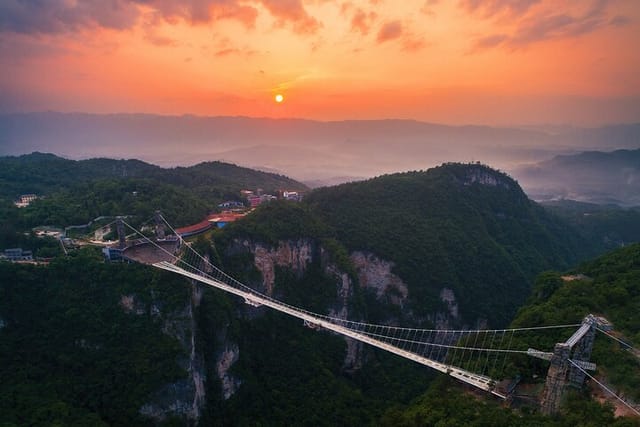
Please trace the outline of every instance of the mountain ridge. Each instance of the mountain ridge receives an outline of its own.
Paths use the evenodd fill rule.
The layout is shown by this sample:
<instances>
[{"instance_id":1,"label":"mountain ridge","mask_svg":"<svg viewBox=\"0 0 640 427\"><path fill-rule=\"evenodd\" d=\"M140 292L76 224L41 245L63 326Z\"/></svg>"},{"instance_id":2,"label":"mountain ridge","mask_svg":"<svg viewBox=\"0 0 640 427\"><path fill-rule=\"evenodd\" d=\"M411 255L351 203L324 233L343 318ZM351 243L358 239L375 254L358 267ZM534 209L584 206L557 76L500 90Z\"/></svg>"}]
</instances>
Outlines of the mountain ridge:
<instances>
[{"instance_id":1,"label":"mountain ridge","mask_svg":"<svg viewBox=\"0 0 640 427\"><path fill-rule=\"evenodd\" d=\"M440 294L444 288L452 289L466 322L474 323L479 319L489 319L491 324L504 324L508 315L495 317L496 313L506 313L526 295L534 274L557 265L566 266L592 253L585 241L566 229L567 225L530 200L515 181L506 174L478 164L448 164L425 171L391 174L363 181L314 190L306 196L301 207L282 205L265 206L243 220L235 223L221 234L260 239L272 244L280 240L308 237L335 240L350 253L358 251L372 254L394 265L392 272L401 278L408 287L410 297L405 305L418 314L428 312L440 304ZM505 271L499 278L492 278L496 269ZM498 288L501 299L491 299ZM490 285L496 288L486 291Z\"/></svg>"},{"instance_id":2,"label":"mountain ridge","mask_svg":"<svg viewBox=\"0 0 640 427\"><path fill-rule=\"evenodd\" d=\"M623 149L606 152L596 151L586 151L571 155L558 155L548 160L521 167L513 172L519 179L533 197L539 200L554 200L563 198L586 202L593 202L601 204L613 203L628 206L640 205L640 148L634 149Z\"/></svg>"},{"instance_id":3,"label":"mountain ridge","mask_svg":"<svg viewBox=\"0 0 640 427\"><path fill-rule=\"evenodd\" d=\"M0 345L8 348L0 353L0 369L11 381L0 384L0 421L37 423L40 417L69 424L151 425L192 425L198 419L202 425L287 424L294 420L307 420L314 425L394 425L393 420L416 424L412 401L423 407L437 395L437 405L468 419L481 413L485 420L500 420L500 414L478 410L471 400L430 385L435 374L422 366L305 326L301 322L264 308L253 307L234 297L146 266L105 264L97 251L83 248L46 266L0 263ZM568 269L600 248L575 235L573 228L530 200L511 176L482 164L450 163L426 170L390 174L360 182L312 191L301 203L277 201L262 205L244 218L192 240L191 245L233 277L296 306L376 324L428 328L433 325L487 327L508 324L531 291L535 274L550 268ZM127 193L125 201L145 203L149 214L158 207L155 202L179 203L172 215L184 215L193 194L172 185L161 186L156 198L143 198L153 182L130 177L123 181L107 179L98 185L62 190L76 199L50 197L45 214L70 201L102 200L121 203L102 194ZM513 425L521 416L537 426L556 421L523 411L507 414L501 425ZM118 339L122 336L154 339L151 347ZM136 356L134 377L117 364ZM24 336L34 337L23 359L19 342ZM68 376L68 372L90 372L99 359L99 374ZM114 371L126 376L114 385L105 380ZM38 384L28 379L43 372L47 373ZM427 401L414 401L429 386ZM2 220L0 232L15 224ZM115 330L108 319L117 319L121 328ZM442 413L428 409L430 420ZM103 405L101 395L115 398ZM162 356L163 370L153 359ZM17 386L22 393L12 401ZM406 414L397 412L409 404ZM47 318L33 314L53 313Z\"/></svg>"},{"instance_id":4,"label":"mountain ridge","mask_svg":"<svg viewBox=\"0 0 640 427\"><path fill-rule=\"evenodd\" d=\"M412 170L435 166L446 161L480 161L507 169L519 164L544 160L558 154L594 149L633 148L640 134L640 125L634 124L592 129L577 129L559 134L520 127L456 126L401 119L377 120L352 120L325 122L303 119L278 119L245 117L167 116L124 114L112 115L58 113L25 113L0 116L0 154L20 154L33 151L50 151L76 159L111 155L116 150L123 157L133 157L164 166L191 165L205 159L219 159L227 153L225 159L243 166L266 167L300 180L326 179L337 176L352 177L369 177L400 170ZM327 158L336 157L328 163L319 165L315 156L304 159L290 159L285 151L269 154L268 148L274 146L315 149ZM263 146L262 153L240 152L233 156L228 152Z\"/></svg>"}]
</instances>

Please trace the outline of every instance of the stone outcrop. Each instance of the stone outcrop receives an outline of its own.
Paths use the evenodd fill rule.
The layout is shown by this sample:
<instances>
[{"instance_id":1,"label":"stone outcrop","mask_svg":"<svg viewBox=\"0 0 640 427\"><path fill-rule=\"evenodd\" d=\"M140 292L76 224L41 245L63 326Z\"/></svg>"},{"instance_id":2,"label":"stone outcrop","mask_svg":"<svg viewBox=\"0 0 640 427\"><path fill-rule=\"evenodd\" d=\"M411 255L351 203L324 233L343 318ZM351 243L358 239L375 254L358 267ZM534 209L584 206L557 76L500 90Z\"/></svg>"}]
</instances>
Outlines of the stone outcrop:
<instances>
[{"instance_id":1,"label":"stone outcrop","mask_svg":"<svg viewBox=\"0 0 640 427\"><path fill-rule=\"evenodd\" d=\"M349 303L354 291L354 284L351 278L348 274L343 272L336 266L332 264L328 264L325 268L325 274L331 277L335 277L337 284L338 282L336 304L329 311L330 316L342 319L349 319ZM343 369L348 372L353 372L361 368L363 364L363 344L359 341L345 337L345 341L347 345L345 358L343 362Z\"/></svg>"},{"instance_id":2,"label":"stone outcrop","mask_svg":"<svg viewBox=\"0 0 640 427\"><path fill-rule=\"evenodd\" d=\"M197 324L194 314L202 299L202 291L200 285L193 283L190 299L183 308L171 313L162 313L160 303L152 302L149 309L152 315L159 316L164 319L162 331L166 334L177 339L186 351L187 356L178 361L181 366L188 374L187 378L166 385L152 395L147 403L140 408L139 412L159 423L172 416L177 416L186 420L189 425L197 425L202 410L206 402L206 390L205 386L206 374L203 355L197 344ZM136 307L135 298L123 297L121 304L126 312L131 306Z\"/></svg>"},{"instance_id":3,"label":"stone outcrop","mask_svg":"<svg viewBox=\"0 0 640 427\"><path fill-rule=\"evenodd\" d=\"M281 240L275 246L244 239L235 241L231 250L236 253L241 252L250 252L253 256L254 266L261 274L263 291L270 295L273 293L277 267L287 268L299 277L303 276L312 262L320 262L322 271L326 276L335 279L336 291L335 303L329 309L329 316L345 319L354 319L353 313L348 312L356 286L372 293L380 303L395 305L402 309L404 321L418 321L422 319L415 319L407 304L409 293L408 286L400 277L393 273L394 263L383 259L372 253L363 251L355 251L350 254L350 260L354 268L355 277L347 273L331 262L331 256L318 242L311 239ZM442 287L439 296L444 309L433 313L423 320L431 320L437 329L450 329L462 326L458 302L452 288ZM227 373L237 358L237 346L224 342L224 349L218 357L216 366L223 389L223 395L226 399L236 391L240 381ZM353 371L362 367L365 355L364 346L361 342L345 338L347 345L343 368L347 371ZM388 319L393 324L401 319ZM478 319L478 324L484 322Z\"/></svg>"},{"instance_id":4,"label":"stone outcrop","mask_svg":"<svg viewBox=\"0 0 640 427\"><path fill-rule=\"evenodd\" d=\"M259 242L252 242L248 240L244 240L241 242L236 242L254 255L254 261L255 267L262 273L264 291L270 296L273 292L273 287L275 279L275 270L276 266L283 267L287 267L300 276L305 272L308 265L313 260L314 246L310 240L305 239L279 241L277 247L271 247Z\"/></svg>"},{"instance_id":5,"label":"stone outcrop","mask_svg":"<svg viewBox=\"0 0 640 427\"><path fill-rule=\"evenodd\" d=\"M459 317L458 303L454 292L451 288L443 287L440 292L439 297L441 301L446 307L446 311L438 311L430 318L434 324L435 329L451 329L458 325Z\"/></svg>"},{"instance_id":6,"label":"stone outcrop","mask_svg":"<svg viewBox=\"0 0 640 427\"><path fill-rule=\"evenodd\" d=\"M473 167L468 169L464 182L464 185L470 185L475 183L495 187L502 187L506 189L511 188L511 184L495 172L487 168L479 166L480 167Z\"/></svg>"},{"instance_id":7,"label":"stone outcrop","mask_svg":"<svg viewBox=\"0 0 640 427\"><path fill-rule=\"evenodd\" d=\"M239 349L237 345L233 343L227 343L217 359L216 364L216 371L222 385L222 395L225 400L229 399L238 389L241 384L241 381L230 373L229 371L232 366L239 358Z\"/></svg>"},{"instance_id":8,"label":"stone outcrop","mask_svg":"<svg viewBox=\"0 0 640 427\"><path fill-rule=\"evenodd\" d=\"M120 305L126 313L140 315L146 314L146 306L142 303L137 300L134 294L129 295L122 295L120 301Z\"/></svg>"},{"instance_id":9,"label":"stone outcrop","mask_svg":"<svg viewBox=\"0 0 640 427\"><path fill-rule=\"evenodd\" d=\"M347 319L349 314L348 309L349 300L353 295L353 288L354 284L348 274L341 271L333 264L329 264L324 270L329 277L334 277L338 285L337 288L336 302L335 306L331 308L329 314L333 317L344 319Z\"/></svg>"},{"instance_id":10,"label":"stone outcrop","mask_svg":"<svg viewBox=\"0 0 640 427\"><path fill-rule=\"evenodd\" d=\"M408 289L406 284L396 275L392 273L393 263L381 259L371 253L367 253L357 251L352 253L350 258L356 269L358 276L359 285L364 289L368 289L374 292L377 298L398 306L403 306L408 296Z\"/></svg>"},{"instance_id":11,"label":"stone outcrop","mask_svg":"<svg viewBox=\"0 0 640 427\"><path fill-rule=\"evenodd\" d=\"M245 239L236 241L232 250L236 251L240 248L253 254L255 268L262 274L262 285L265 292L271 296L275 281L276 267L286 267L300 277L304 274L310 264L319 259L323 273L329 277L334 278L337 290L335 304L329 308L329 316L346 319L351 317L349 311L349 303L354 293L354 287L358 285L373 292L378 300L403 307L408 297L408 289L406 284L396 275L392 271L394 264L379 258L373 254L362 252L354 252L350 257L357 275L357 285L349 274L343 271L330 261L330 254L318 243L310 239L303 239L279 241L277 245L271 246ZM345 338L347 345L347 350L343 366L346 371L358 370L363 364L363 344L357 341ZM221 375L221 381L225 384L226 379ZM229 390L234 390L232 385Z\"/></svg>"}]
</instances>

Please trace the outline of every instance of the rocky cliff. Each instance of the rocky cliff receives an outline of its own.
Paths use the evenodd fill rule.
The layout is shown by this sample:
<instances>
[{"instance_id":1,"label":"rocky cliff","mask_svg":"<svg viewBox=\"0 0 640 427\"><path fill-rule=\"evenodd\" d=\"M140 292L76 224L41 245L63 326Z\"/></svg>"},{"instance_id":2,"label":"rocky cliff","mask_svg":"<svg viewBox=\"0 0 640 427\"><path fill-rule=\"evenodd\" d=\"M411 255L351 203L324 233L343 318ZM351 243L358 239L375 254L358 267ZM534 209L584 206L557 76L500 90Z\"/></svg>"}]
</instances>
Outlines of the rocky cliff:
<instances>
[{"instance_id":1,"label":"rocky cliff","mask_svg":"<svg viewBox=\"0 0 640 427\"><path fill-rule=\"evenodd\" d=\"M319 263L321 274L330 279L336 290L331 303L326 309L327 314L343 319L364 320L361 313L353 311L352 305L355 294L369 295L382 306L395 307L401 310L392 310L383 322L392 324L429 321L438 328L446 329L458 324L459 310L454 291L445 287L440 291L440 298L443 309L432 313L427 319L414 318L409 305L409 291L407 285L394 271L394 263L383 259L370 252L362 251L355 251L349 254L349 259L355 275L349 273L332 261L330 252L317 240L308 238L281 240L274 244L268 244L261 241L245 238L236 238L227 249L227 253L237 254L241 253L250 254L253 260L253 266L260 274L260 280L253 284L269 295L281 298L276 287L278 269L285 269L293 273L298 279L302 278L313 263ZM224 398L228 399L237 389L240 383L240 379L227 377L227 373L238 357L238 349L235 344L226 342L218 360L217 371L222 384ZM351 339L345 338L347 346L343 366L346 371L353 371L361 368L365 357L362 344ZM399 319L393 313L402 313Z\"/></svg>"},{"instance_id":2,"label":"rocky cliff","mask_svg":"<svg viewBox=\"0 0 640 427\"><path fill-rule=\"evenodd\" d=\"M189 424L197 424L206 401L205 383L206 379L206 372L204 368L204 356L197 343L198 327L194 313L198 308L202 299L202 292L201 285L193 283L190 297L180 309L168 312L163 308L163 301L152 296L151 303L146 303L134 294L122 295L120 301L121 308L127 313L139 316L149 314L162 322L162 332L177 340L185 351L186 356L179 359L179 364L187 373L186 378L165 385L151 395L148 401L138 410L141 414L152 419L157 423L161 423L168 418L175 417L182 419Z\"/></svg>"}]
</instances>

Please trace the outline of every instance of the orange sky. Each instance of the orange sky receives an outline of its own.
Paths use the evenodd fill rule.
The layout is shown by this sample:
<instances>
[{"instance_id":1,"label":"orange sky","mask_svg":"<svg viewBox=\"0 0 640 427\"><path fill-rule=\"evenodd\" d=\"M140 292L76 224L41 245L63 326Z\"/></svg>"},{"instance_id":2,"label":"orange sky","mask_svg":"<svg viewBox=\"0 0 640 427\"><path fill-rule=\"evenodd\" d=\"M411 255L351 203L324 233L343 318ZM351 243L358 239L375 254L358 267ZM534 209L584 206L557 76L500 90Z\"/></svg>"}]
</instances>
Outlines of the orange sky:
<instances>
[{"instance_id":1,"label":"orange sky","mask_svg":"<svg viewBox=\"0 0 640 427\"><path fill-rule=\"evenodd\" d=\"M140 112L166 114L232 115L309 118L323 120L390 118L407 118L453 124L469 123L497 125L545 123L564 123L582 125L640 121L640 2L633 0L568 1L524 0L338 0L47 0L1 0L0 9L0 112L27 111ZM272 99L277 92L286 97L280 105Z\"/></svg>"}]
</instances>

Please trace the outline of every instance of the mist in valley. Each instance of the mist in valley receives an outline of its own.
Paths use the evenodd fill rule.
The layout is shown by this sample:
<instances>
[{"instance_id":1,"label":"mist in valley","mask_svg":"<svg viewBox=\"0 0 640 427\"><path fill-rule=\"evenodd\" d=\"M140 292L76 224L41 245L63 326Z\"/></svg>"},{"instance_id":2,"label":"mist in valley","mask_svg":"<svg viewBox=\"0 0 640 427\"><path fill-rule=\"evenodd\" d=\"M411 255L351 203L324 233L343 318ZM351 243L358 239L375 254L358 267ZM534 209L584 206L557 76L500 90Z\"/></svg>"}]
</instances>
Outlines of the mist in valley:
<instances>
[{"instance_id":1,"label":"mist in valley","mask_svg":"<svg viewBox=\"0 0 640 427\"><path fill-rule=\"evenodd\" d=\"M332 185L406 170L423 170L447 162L480 162L507 172L517 179L531 197L544 199L567 198L590 201L637 204L639 164L637 152L619 152L611 162L603 157L582 157L582 161L570 161L574 155L587 151L611 152L616 150L640 148L640 124L591 128L513 128L478 126L449 126L409 120L375 120L326 122L297 119L139 115L110 115L41 113L0 115L0 155L20 155L36 151L53 153L70 159L103 158L135 158L165 167L184 166L216 160L289 176L313 187Z\"/></svg>"}]
</instances>

